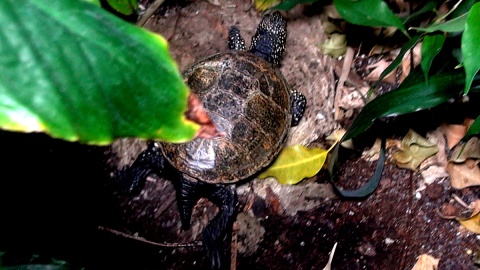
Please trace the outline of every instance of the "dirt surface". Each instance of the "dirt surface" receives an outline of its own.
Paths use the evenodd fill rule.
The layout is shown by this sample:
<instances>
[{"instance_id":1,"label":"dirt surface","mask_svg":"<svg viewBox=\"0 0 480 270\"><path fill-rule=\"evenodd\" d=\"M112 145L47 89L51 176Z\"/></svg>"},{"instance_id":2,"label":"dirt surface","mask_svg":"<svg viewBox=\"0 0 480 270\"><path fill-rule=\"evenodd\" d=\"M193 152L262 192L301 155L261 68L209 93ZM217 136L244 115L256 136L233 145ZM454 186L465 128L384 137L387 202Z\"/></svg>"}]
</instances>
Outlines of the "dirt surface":
<instances>
[{"instance_id":1,"label":"dirt surface","mask_svg":"<svg viewBox=\"0 0 480 270\"><path fill-rule=\"evenodd\" d=\"M217 209L209 202L202 199L194 209L191 231L181 231L174 188L169 180L152 176L139 196L123 195L112 183L117 169L132 162L145 145L142 141L121 140L112 148L100 148L68 143L33 134L0 133L0 146L5 157L0 184L0 251L5 251L2 264L11 265L28 262L45 263L51 258L65 260L75 267L90 269L209 269L199 242L204 227ZM468 203L478 199L480 188L452 189L448 178L440 178L420 191L416 191L422 181L419 173L397 168L388 159L379 188L368 198L354 201L338 198L332 191L325 171L294 186L282 186L271 180L246 183L238 188L241 213L236 224L235 260L237 269L323 269L334 244L338 243L331 269L412 269L419 255L425 253L440 259L439 269L479 269L473 264L480 247L480 237L463 229L457 221L444 219L436 212L459 213L462 209L452 198L453 193ZM334 122L334 61L322 54L318 46L325 39L321 26L321 6L297 8L284 14L288 21L287 51L281 70L289 83L307 96L309 104L305 119L290 134L290 144L324 144L325 136L338 127L348 125L352 118ZM145 26L168 37L172 54L182 70L200 58L225 49L228 30L231 25L238 26L248 43L261 17L249 1L226 1L216 5L214 1L193 1L180 6L168 5ZM376 164L356 155L341 164L339 183L346 188L358 187L372 175ZM141 240L113 233L109 229L146 238ZM166 243L181 245L189 243L187 247L160 247Z\"/></svg>"}]
</instances>

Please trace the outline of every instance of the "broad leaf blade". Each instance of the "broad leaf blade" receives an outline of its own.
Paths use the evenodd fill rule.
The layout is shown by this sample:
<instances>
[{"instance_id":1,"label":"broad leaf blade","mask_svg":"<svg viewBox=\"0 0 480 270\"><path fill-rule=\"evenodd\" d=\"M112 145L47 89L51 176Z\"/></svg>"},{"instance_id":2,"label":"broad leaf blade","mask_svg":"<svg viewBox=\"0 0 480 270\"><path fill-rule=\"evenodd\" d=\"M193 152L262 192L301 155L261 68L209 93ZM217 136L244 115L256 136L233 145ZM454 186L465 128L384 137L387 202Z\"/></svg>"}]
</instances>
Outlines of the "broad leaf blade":
<instances>
[{"instance_id":1,"label":"broad leaf blade","mask_svg":"<svg viewBox=\"0 0 480 270\"><path fill-rule=\"evenodd\" d=\"M464 73L457 70L451 72L439 74L430 77L428 85L421 74L415 70L406 79L400 87L385 94L379 96L370 102L364 107L351 126L345 135L343 141L353 138L365 131L376 119L387 116L394 116L414 112L420 110L434 107L448 101L451 98L459 96L459 89L463 88L464 79L463 81Z\"/></svg>"},{"instance_id":2,"label":"broad leaf blade","mask_svg":"<svg viewBox=\"0 0 480 270\"><path fill-rule=\"evenodd\" d=\"M297 183L306 178L312 177L318 173L323 166L329 151L319 148L307 148L301 145L297 145L284 148L278 157L270 167L259 175L260 178L275 177L279 183L292 185Z\"/></svg>"},{"instance_id":3,"label":"broad leaf blade","mask_svg":"<svg viewBox=\"0 0 480 270\"><path fill-rule=\"evenodd\" d=\"M466 21L467 21L467 13L456 18L442 23L436 24L434 24L428 27L423 28L421 27L411 27L411 30L412 29L425 32L430 33L437 31L448 32L460 32L464 30Z\"/></svg>"},{"instance_id":4,"label":"broad leaf blade","mask_svg":"<svg viewBox=\"0 0 480 270\"><path fill-rule=\"evenodd\" d=\"M421 67L424 74L426 80L428 80L428 76L430 69L432 63L435 56L439 53L443 46L444 42L446 38L444 34L435 34L433 35L426 35L423 40L421 50L422 59L421 60Z\"/></svg>"},{"instance_id":5,"label":"broad leaf blade","mask_svg":"<svg viewBox=\"0 0 480 270\"><path fill-rule=\"evenodd\" d=\"M402 48L397 56L392 62L381 74L375 85L377 85L389 74L402 63L404 55L417 44L420 39L420 35L415 35L417 36L412 37Z\"/></svg>"},{"instance_id":6,"label":"broad leaf blade","mask_svg":"<svg viewBox=\"0 0 480 270\"><path fill-rule=\"evenodd\" d=\"M464 140L470 137L470 136L480 134L480 116L478 117L477 117L472 125L471 125L463 139Z\"/></svg>"},{"instance_id":7,"label":"broad leaf blade","mask_svg":"<svg viewBox=\"0 0 480 270\"><path fill-rule=\"evenodd\" d=\"M169 141L185 141L193 138L199 127L183 117L187 106L188 89L169 54L166 41L161 37L123 21L94 5L81 1L38 1L34 0L14 1L0 1L0 124L3 129L26 132L46 132L54 137L72 141L80 141L93 144L106 144L119 137L131 137L152 138Z\"/></svg>"},{"instance_id":8,"label":"broad leaf blade","mask_svg":"<svg viewBox=\"0 0 480 270\"><path fill-rule=\"evenodd\" d=\"M476 3L470 10L462 37L462 43L461 48L464 61L463 63L465 70L466 76L465 83L464 96L468 93L472 83L474 77L480 68L480 3Z\"/></svg>"},{"instance_id":9,"label":"broad leaf blade","mask_svg":"<svg viewBox=\"0 0 480 270\"><path fill-rule=\"evenodd\" d=\"M307 4L312 3L318 1L316 0L285 0L280 3L276 5L271 8L273 10L289 10L296 6L296 5L303 4Z\"/></svg>"},{"instance_id":10,"label":"broad leaf blade","mask_svg":"<svg viewBox=\"0 0 480 270\"><path fill-rule=\"evenodd\" d=\"M384 1L380 0L363 0L359 1L347 0L334 0L334 5L341 16L348 22L364 26L383 27L387 27L391 26L399 29L404 32L406 32L404 26L399 18L395 15Z\"/></svg>"},{"instance_id":11,"label":"broad leaf blade","mask_svg":"<svg viewBox=\"0 0 480 270\"><path fill-rule=\"evenodd\" d=\"M138 9L138 1L136 0L106 0L111 7L118 12L125 15L130 15L136 13Z\"/></svg>"}]
</instances>

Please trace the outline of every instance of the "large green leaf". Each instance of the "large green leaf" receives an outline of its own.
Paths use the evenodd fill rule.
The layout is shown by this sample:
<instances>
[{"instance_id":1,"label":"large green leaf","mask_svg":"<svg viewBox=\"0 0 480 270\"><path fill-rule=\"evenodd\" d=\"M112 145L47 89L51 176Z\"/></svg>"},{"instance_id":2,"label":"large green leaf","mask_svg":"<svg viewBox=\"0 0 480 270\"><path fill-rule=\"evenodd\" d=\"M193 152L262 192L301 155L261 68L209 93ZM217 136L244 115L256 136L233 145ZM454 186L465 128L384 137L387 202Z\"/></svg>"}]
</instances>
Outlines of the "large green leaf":
<instances>
[{"instance_id":1,"label":"large green leaf","mask_svg":"<svg viewBox=\"0 0 480 270\"><path fill-rule=\"evenodd\" d=\"M463 139L465 140L466 139L473 135L476 135L480 134L480 116L478 116L475 120L473 124L470 127L467 133L464 137Z\"/></svg>"},{"instance_id":2,"label":"large green leaf","mask_svg":"<svg viewBox=\"0 0 480 270\"><path fill-rule=\"evenodd\" d=\"M376 83L375 82L375 86L379 84L383 79L402 63L404 55L418 43L420 39L420 35L416 35L410 39L409 40L401 49L399 53L389 66L381 73Z\"/></svg>"},{"instance_id":3,"label":"large green leaf","mask_svg":"<svg viewBox=\"0 0 480 270\"><path fill-rule=\"evenodd\" d=\"M470 10L468 14L467 20L464 31L462 37L462 43L461 48L464 61L463 63L465 70L466 76L464 92L465 96L468 93L472 83L474 77L480 68L480 3L476 3Z\"/></svg>"},{"instance_id":4,"label":"large green leaf","mask_svg":"<svg viewBox=\"0 0 480 270\"><path fill-rule=\"evenodd\" d=\"M343 141L353 138L360 134L370 127L375 120L382 117L391 116L395 116L433 107L441 104L459 95L460 91L464 84L464 72L457 70L447 73L443 73L431 76L427 85L422 74L416 70L405 79L400 87L385 94L379 96L370 102L364 107L351 126L345 135Z\"/></svg>"},{"instance_id":5,"label":"large green leaf","mask_svg":"<svg viewBox=\"0 0 480 270\"><path fill-rule=\"evenodd\" d=\"M460 16L451 20L442 23L434 24L433 24L427 27L411 27L411 29L414 29L420 31L431 33L436 31L451 32L460 32L464 30L466 21L467 21L467 14L464 14Z\"/></svg>"},{"instance_id":6,"label":"large green leaf","mask_svg":"<svg viewBox=\"0 0 480 270\"><path fill-rule=\"evenodd\" d=\"M423 40L421 50L421 57L422 55L421 63L421 67L424 74L426 80L427 80L431 65L434 58L441 50L443 46L446 36L443 34L435 34L433 35L426 35Z\"/></svg>"},{"instance_id":7,"label":"large green leaf","mask_svg":"<svg viewBox=\"0 0 480 270\"><path fill-rule=\"evenodd\" d=\"M404 26L399 18L395 15L384 1L380 0L334 0L334 5L341 16L348 22L364 26L385 27L395 27L406 33Z\"/></svg>"},{"instance_id":8,"label":"large green leaf","mask_svg":"<svg viewBox=\"0 0 480 270\"><path fill-rule=\"evenodd\" d=\"M137 12L138 8L138 1L136 0L106 0L109 5L115 10L120 13L126 15L130 15Z\"/></svg>"},{"instance_id":9,"label":"large green leaf","mask_svg":"<svg viewBox=\"0 0 480 270\"><path fill-rule=\"evenodd\" d=\"M93 144L106 144L119 137L153 138L170 141L185 141L194 137L199 126L185 119L184 113L187 107L188 88L183 82L176 65L169 54L167 42L160 36L120 20L97 6L83 1L72 1L2 0L0 5L0 126L4 129L27 132L46 132L54 137L72 141L80 141Z\"/></svg>"},{"instance_id":10,"label":"large green leaf","mask_svg":"<svg viewBox=\"0 0 480 270\"><path fill-rule=\"evenodd\" d=\"M296 6L296 5L303 4L307 4L312 3L318 1L316 0L284 0L280 3L272 7L271 9L276 10L289 10Z\"/></svg>"}]
</instances>

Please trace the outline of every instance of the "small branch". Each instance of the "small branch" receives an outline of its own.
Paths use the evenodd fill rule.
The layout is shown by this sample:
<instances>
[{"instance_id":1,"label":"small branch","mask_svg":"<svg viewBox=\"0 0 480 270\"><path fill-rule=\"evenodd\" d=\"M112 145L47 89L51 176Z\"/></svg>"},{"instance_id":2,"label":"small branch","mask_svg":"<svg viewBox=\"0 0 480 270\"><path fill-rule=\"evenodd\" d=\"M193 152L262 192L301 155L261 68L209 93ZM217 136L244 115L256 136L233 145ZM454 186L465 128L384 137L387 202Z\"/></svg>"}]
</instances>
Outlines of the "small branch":
<instances>
[{"instance_id":1,"label":"small branch","mask_svg":"<svg viewBox=\"0 0 480 270\"><path fill-rule=\"evenodd\" d=\"M143 237L133 236L123 232L108 228L102 226L98 226L98 229L104 231L120 236L126 238L131 239L142 242L152 245L160 247L181 248L186 248L197 247L202 246L201 241L196 241L188 243L180 244L182 243L160 243L151 241L144 238Z\"/></svg>"},{"instance_id":2,"label":"small branch","mask_svg":"<svg viewBox=\"0 0 480 270\"><path fill-rule=\"evenodd\" d=\"M146 22L154 13L163 3L166 0L157 0L152 4L151 4L137 23L138 26L143 26Z\"/></svg>"}]
</instances>

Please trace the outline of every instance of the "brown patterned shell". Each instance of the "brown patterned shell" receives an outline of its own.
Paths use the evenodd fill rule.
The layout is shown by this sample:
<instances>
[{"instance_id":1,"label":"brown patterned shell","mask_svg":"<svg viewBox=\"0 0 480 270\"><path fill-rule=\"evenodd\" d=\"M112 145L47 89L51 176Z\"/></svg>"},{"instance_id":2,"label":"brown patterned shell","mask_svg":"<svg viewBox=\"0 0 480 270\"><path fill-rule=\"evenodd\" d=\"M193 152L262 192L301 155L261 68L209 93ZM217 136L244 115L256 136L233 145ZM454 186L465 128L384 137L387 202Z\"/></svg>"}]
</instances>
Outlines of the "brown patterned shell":
<instances>
[{"instance_id":1,"label":"brown patterned shell","mask_svg":"<svg viewBox=\"0 0 480 270\"><path fill-rule=\"evenodd\" d=\"M248 52L236 51L227 52L213 55L195 64L184 73L185 81L202 102L209 116L220 131L224 132L227 136L210 139L197 138L187 143L177 144L161 143L163 152L171 164L181 172L198 180L210 183L232 183L248 178L272 162L284 145L291 120L291 107L289 93L286 82L280 72L273 68L271 64Z\"/></svg>"}]
</instances>

